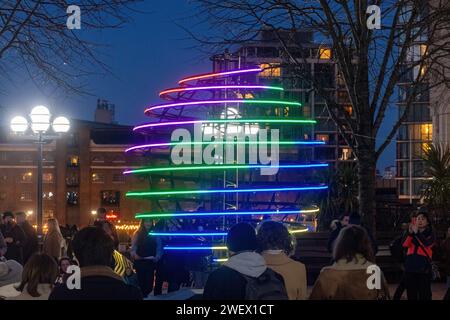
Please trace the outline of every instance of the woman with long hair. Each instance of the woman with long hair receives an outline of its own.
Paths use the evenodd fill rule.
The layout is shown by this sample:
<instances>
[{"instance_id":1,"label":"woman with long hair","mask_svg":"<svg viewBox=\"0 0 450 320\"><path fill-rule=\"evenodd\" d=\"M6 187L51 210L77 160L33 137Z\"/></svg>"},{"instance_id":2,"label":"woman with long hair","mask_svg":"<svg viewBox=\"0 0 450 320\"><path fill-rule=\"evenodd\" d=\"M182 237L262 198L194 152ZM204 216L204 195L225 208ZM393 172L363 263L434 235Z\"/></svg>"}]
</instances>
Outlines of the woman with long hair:
<instances>
[{"instance_id":1,"label":"woman with long hair","mask_svg":"<svg viewBox=\"0 0 450 320\"><path fill-rule=\"evenodd\" d=\"M64 253L63 251L65 247L65 241L62 235L57 219L51 217L48 221L48 230L43 243L43 253L47 254L55 259L57 263L61 257Z\"/></svg>"},{"instance_id":2,"label":"woman with long hair","mask_svg":"<svg viewBox=\"0 0 450 320\"><path fill-rule=\"evenodd\" d=\"M365 229L356 225L352 225L343 228L337 237L333 252L333 265L322 269L318 278L315 283L310 296L310 300L384 300L390 297L387 284L381 271L375 264L375 258L370 239ZM374 288L369 288L368 284L369 276L375 275ZM374 269L374 272L367 272Z\"/></svg>"},{"instance_id":3,"label":"woman with long hair","mask_svg":"<svg viewBox=\"0 0 450 320\"><path fill-rule=\"evenodd\" d=\"M58 267L56 261L48 255L43 253L41 254L33 254L25 265L23 270L21 283L16 288L17 291L21 291L19 295L8 299L13 300L47 300L53 288L58 275Z\"/></svg>"},{"instance_id":4,"label":"woman with long hair","mask_svg":"<svg viewBox=\"0 0 450 320\"><path fill-rule=\"evenodd\" d=\"M267 266L282 276L284 281L289 300L305 300L307 297L307 281L305 265L290 258L294 250L294 239L290 234L288 230L282 223L274 221L266 221L261 224L257 230L258 250L264 258Z\"/></svg>"},{"instance_id":5,"label":"woman with long hair","mask_svg":"<svg viewBox=\"0 0 450 320\"><path fill-rule=\"evenodd\" d=\"M153 221L149 219L142 219L139 228L134 235L132 241L131 255L134 260L134 267L136 271L139 285L140 288L144 297L146 297L153 291L154 275L157 260L157 242L154 236L149 235L149 233L153 227Z\"/></svg>"}]
</instances>

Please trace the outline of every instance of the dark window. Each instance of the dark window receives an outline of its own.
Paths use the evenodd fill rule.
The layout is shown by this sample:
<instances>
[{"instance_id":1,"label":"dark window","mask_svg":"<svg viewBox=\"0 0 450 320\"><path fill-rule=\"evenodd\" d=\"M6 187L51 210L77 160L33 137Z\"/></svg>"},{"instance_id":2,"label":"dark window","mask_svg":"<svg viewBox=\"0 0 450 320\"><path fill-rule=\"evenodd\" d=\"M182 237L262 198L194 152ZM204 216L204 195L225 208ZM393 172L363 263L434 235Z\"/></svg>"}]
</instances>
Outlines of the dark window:
<instances>
[{"instance_id":1,"label":"dark window","mask_svg":"<svg viewBox=\"0 0 450 320\"><path fill-rule=\"evenodd\" d=\"M66 193L67 203L69 205L74 206L79 204L79 196L78 192L72 191L70 191Z\"/></svg>"},{"instance_id":2,"label":"dark window","mask_svg":"<svg viewBox=\"0 0 450 320\"><path fill-rule=\"evenodd\" d=\"M105 190L100 192L101 204L107 206L119 206L120 204L120 193L119 191Z\"/></svg>"}]
</instances>

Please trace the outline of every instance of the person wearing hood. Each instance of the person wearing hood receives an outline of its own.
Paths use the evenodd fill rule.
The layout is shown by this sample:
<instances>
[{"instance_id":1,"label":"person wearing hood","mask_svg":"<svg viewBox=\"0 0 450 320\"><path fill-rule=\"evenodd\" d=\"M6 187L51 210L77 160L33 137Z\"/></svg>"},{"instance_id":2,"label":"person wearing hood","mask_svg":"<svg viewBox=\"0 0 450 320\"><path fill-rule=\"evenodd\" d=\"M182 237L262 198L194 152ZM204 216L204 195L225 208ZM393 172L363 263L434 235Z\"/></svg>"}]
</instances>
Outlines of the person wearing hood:
<instances>
[{"instance_id":1,"label":"person wearing hood","mask_svg":"<svg viewBox=\"0 0 450 320\"><path fill-rule=\"evenodd\" d=\"M369 237L365 229L359 226L352 225L342 229L336 241L333 253L333 258L335 262L331 265L322 269L318 278L315 283L310 296L310 300L386 300L390 298L388 287L382 272L378 269L380 273L378 279L381 288L369 288L368 283L369 277L374 273L368 273L370 267L374 265L375 259Z\"/></svg>"},{"instance_id":2,"label":"person wearing hood","mask_svg":"<svg viewBox=\"0 0 450 320\"><path fill-rule=\"evenodd\" d=\"M265 221L260 226L257 233L257 237L259 249L266 262L267 266L279 274L283 277L286 288L288 294L289 300L305 300L307 297L307 278L305 265L288 257L293 254L295 246L294 247L295 240L291 235L286 227L282 223L274 221Z\"/></svg>"},{"instance_id":3,"label":"person wearing hood","mask_svg":"<svg viewBox=\"0 0 450 320\"><path fill-rule=\"evenodd\" d=\"M263 256L255 252L257 248L257 239L255 230L249 223L238 223L229 230L227 237L227 245L229 253L229 259L219 268L211 273L207 280L203 295L203 299L208 300L255 300L268 298L271 299L288 299L282 276L267 268L266 263ZM268 286L258 288L255 283L260 281L270 285L270 294L265 294Z\"/></svg>"}]
</instances>

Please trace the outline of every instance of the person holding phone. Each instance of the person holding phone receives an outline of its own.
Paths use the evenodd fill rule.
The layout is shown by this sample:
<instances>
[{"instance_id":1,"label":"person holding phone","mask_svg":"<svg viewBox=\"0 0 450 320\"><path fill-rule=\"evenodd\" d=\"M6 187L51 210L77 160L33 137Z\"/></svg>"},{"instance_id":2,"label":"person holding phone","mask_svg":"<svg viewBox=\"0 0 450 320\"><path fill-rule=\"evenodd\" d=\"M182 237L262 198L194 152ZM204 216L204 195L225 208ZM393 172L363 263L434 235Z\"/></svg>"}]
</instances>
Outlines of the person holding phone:
<instances>
[{"instance_id":1,"label":"person holding phone","mask_svg":"<svg viewBox=\"0 0 450 320\"><path fill-rule=\"evenodd\" d=\"M432 298L431 286L432 274L432 248L435 243L435 236L431 226L428 214L425 212L419 212L416 217L413 218L408 228L408 233L403 243L403 247L407 249L405 261L405 281L408 300L431 300Z\"/></svg>"}]
</instances>

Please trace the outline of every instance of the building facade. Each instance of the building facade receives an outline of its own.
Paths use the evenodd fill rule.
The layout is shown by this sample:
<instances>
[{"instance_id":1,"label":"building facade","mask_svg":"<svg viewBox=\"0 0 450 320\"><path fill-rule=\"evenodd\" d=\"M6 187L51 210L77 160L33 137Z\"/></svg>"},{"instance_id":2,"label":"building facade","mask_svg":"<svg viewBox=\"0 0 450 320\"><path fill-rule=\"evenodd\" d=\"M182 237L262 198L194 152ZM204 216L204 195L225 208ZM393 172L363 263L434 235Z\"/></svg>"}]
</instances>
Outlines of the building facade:
<instances>
[{"instance_id":1,"label":"building facade","mask_svg":"<svg viewBox=\"0 0 450 320\"><path fill-rule=\"evenodd\" d=\"M142 156L125 154L124 150L133 143L132 127L103 123L76 120L72 120L71 130L59 139L47 143L43 149L43 211L44 223L48 218L55 217L62 224L75 224L79 226L87 225L95 219L93 212L99 207L105 207L110 217L118 221L132 221L136 212L148 209L148 201L126 199L125 194L130 189L147 189L150 183L143 178L136 176L126 176L122 174L124 170L145 165L146 160ZM36 218L37 199L37 149L35 144L19 140L8 132L6 127L0 134L0 211L23 211L29 214L31 222Z\"/></svg>"},{"instance_id":2,"label":"building facade","mask_svg":"<svg viewBox=\"0 0 450 320\"><path fill-rule=\"evenodd\" d=\"M274 32L269 30L261 30L259 39L253 42L248 42L243 45L235 52L216 55L211 58L213 62L213 71L219 71L258 66L263 69L257 80L260 84L273 85L281 85L285 89L280 98L302 102L299 114L296 110L283 109L284 116L291 114L296 116L315 119L318 123L301 133L304 139L319 140L325 141L327 145L311 147L305 157L310 160L329 162L332 166L338 163L354 161L354 155L341 136L326 107L325 100L315 93L313 83L320 85L327 92L334 95L336 100L348 114L352 115L352 109L344 83L340 79L337 66L334 62L332 50L326 45L314 41L314 31L307 30L294 33L282 31L281 35L289 46L289 53L295 56L295 62L292 57L288 57Z\"/></svg>"}]
</instances>

